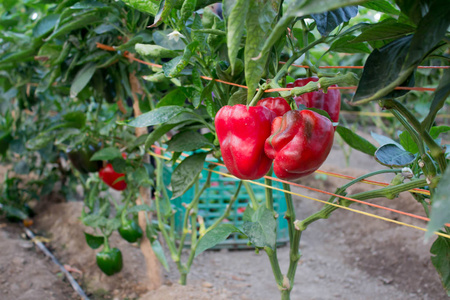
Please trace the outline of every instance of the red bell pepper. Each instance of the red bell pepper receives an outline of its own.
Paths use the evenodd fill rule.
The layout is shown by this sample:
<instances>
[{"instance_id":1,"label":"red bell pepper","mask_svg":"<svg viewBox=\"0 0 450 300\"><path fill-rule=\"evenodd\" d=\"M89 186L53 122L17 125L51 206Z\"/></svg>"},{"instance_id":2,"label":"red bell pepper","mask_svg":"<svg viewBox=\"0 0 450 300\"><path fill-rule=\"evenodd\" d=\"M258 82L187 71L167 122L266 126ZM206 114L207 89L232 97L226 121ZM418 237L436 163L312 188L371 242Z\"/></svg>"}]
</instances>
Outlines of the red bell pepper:
<instances>
[{"instance_id":1,"label":"red bell pepper","mask_svg":"<svg viewBox=\"0 0 450 300\"><path fill-rule=\"evenodd\" d=\"M265 140L270 136L271 130L271 122L276 117L275 113L263 106L248 107L241 104L231 106L225 106L220 109L216 115L215 120L215 127L221 150L223 160L230 173L241 179L258 179L265 175L269 170L271 166L272 160L267 157L264 151Z\"/></svg>"},{"instance_id":2,"label":"red bell pepper","mask_svg":"<svg viewBox=\"0 0 450 300\"><path fill-rule=\"evenodd\" d=\"M286 112L291 110L291 108L287 101L282 97L268 97L270 98L265 98L258 101L257 106L264 106L273 111L277 116L281 116L285 114Z\"/></svg>"},{"instance_id":3,"label":"red bell pepper","mask_svg":"<svg viewBox=\"0 0 450 300\"><path fill-rule=\"evenodd\" d=\"M327 157L333 144L334 130L332 123L329 119L315 112L308 110L294 111L289 111L281 117L275 118L272 124L272 135L266 140L265 147L265 153L270 159L274 159L274 172L277 177L281 179L296 179L312 173L320 167Z\"/></svg>"},{"instance_id":4,"label":"red bell pepper","mask_svg":"<svg viewBox=\"0 0 450 300\"><path fill-rule=\"evenodd\" d=\"M126 180L121 180L117 181L118 179L126 177L124 173L119 173L115 172L111 163L108 163L106 166L99 171L99 176L107 185L116 190L121 191L126 189L127 185L128 184L124 181ZM125 160L127 156L125 153L122 153L122 156Z\"/></svg>"},{"instance_id":5,"label":"red bell pepper","mask_svg":"<svg viewBox=\"0 0 450 300\"><path fill-rule=\"evenodd\" d=\"M331 118L333 122L338 122L339 118L340 107L341 101L341 96L339 90L329 89L326 94L321 91L317 91L303 94L299 96L294 97L294 99L298 105L302 104L309 108L315 108L323 110L327 112ZM311 78L298 79L293 83L288 83L287 86L288 88L301 87L312 81L317 82L319 79L316 77L309 77Z\"/></svg>"}]
</instances>

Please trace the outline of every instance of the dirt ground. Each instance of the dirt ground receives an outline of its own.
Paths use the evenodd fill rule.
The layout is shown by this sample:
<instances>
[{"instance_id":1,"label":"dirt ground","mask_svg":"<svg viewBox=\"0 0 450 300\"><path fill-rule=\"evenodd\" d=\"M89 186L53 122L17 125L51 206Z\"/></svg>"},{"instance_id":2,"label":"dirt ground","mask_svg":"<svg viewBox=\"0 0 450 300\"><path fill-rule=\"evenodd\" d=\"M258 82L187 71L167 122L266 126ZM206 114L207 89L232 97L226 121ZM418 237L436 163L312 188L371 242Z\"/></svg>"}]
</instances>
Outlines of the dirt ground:
<instances>
[{"instance_id":1,"label":"dirt ground","mask_svg":"<svg viewBox=\"0 0 450 300\"><path fill-rule=\"evenodd\" d=\"M301 245L302 254L291 299L447 299L435 270L431 264L429 250L433 239L424 243L424 232L348 211L338 210L327 220L321 220L311 225L303 235ZM122 272L112 277L104 276L97 268L95 262L95 252L85 244L83 232L84 228L79 219L81 202L51 204L39 213L32 228L36 233L50 238L49 247L62 263L80 270L82 274L72 273L92 299L141 299L145 300L194 299L279 299L279 293L275 284L267 257L263 251L258 255L253 251L206 251L195 259L186 287L177 284L178 272L172 263L170 272L165 272L165 284L156 291L147 291L145 285L145 263L138 247L124 242L117 234L112 237L111 244L120 248L123 254L124 268ZM25 240L19 226L6 223L0 218L0 299L78 299L58 269L30 242ZM382 168L371 158L354 150L351 155L350 167L346 166L342 152L336 144L321 170L356 176ZM395 200L379 199L371 200L379 204L423 215L422 209L410 195L405 194ZM325 180L312 175L299 181L299 183L333 192L335 188L348 181L328 176ZM424 227L424 223L397 214L360 205L351 205L356 209ZM319 209L321 204L305 198L295 197L297 218L303 218ZM281 269L287 271L289 247L285 246L278 249ZM300 194L326 200L325 196L295 187L294 191ZM357 184L349 192L356 193L375 187L364 184ZM374 179L389 182L389 176L379 176Z\"/></svg>"}]
</instances>

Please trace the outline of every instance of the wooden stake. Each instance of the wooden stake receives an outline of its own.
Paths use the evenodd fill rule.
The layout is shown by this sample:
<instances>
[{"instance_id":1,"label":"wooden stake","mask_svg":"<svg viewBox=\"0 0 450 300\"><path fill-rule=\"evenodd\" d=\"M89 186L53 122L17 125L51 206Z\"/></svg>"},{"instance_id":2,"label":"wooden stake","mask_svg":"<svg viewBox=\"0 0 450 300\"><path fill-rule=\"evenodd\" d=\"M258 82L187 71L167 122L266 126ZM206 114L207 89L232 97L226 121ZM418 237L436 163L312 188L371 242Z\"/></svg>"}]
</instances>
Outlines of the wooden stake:
<instances>
[{"instance_id":1,"label":"wooden stake","mask_svg":"<svg viewBox=\"0 0 450 300\"><path fill-rule=\"evenodd\" d=\"M162 284L162 272L161 265L154 252L150 242L146 235L144 234L141 240L140 247L146 261L147 273L149 281L149 289L152 290L159 288ZM139 107L139 99L138 94L142 94L141 86L134 72L129 74L129 79L131 87L133 100L133 110L136 117L142 114L142 113ZM151 202L150 189L143 187L139 188L140 195L136 202L137 205L146 204L150 206ZM138 214L139 224L144 233L146 232L147 219L145 214L147 214L149 220L151 220L151 215L144 211L140 211ZM136 128L135 133L137 137L147 134L147 128ZM149 162L149 157L147 154L143 161Z\"/></svg>"}]
</instances>

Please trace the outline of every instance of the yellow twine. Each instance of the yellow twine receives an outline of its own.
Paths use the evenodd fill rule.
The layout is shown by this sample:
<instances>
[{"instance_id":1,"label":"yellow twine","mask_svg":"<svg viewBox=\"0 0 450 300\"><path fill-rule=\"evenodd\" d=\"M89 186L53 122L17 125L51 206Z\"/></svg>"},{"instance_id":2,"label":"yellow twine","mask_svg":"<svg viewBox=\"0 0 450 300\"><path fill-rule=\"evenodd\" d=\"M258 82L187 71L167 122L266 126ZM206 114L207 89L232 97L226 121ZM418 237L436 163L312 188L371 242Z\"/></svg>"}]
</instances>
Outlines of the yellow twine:
<instances>
[{"instance_id":1,"label":"yellow twine","mask_svg":"<svg viewBox=\"0 0 450 300\"><path fill-rule=\"evenodd\" d=\"M327 175L333 177L349 180L353 180L353 178L349 178L346 176L328 172L320 170L316 170L315 173ZM388 185L382 183L365 180L362 180L359 182L364 183L379 186L385 187ZM430 193L429 191L416 190L413 189L408 191L409 192L419 194L428 195L429 197Z\"/></svg>"}]
</instances>

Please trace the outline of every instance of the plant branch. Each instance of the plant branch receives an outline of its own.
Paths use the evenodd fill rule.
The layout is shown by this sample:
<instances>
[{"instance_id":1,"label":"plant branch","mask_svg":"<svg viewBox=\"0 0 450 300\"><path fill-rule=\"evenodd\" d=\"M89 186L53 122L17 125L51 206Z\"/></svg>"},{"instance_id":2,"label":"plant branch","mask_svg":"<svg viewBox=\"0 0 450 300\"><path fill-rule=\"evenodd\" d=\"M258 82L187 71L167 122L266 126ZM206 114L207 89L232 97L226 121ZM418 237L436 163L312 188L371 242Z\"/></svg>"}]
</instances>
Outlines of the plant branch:
<instances>
[{"instance_id":1,"label":"plant branch","mask_svg":"<svg viewBox=\"0 0 450 300\"><path fill-rule=\"evenodd\" d=\"M274 78L273 77L272 83L278 85L278 80L282 77L287 73L288 69L292 64L292 63L300 57L305 53L317 45L326 41L326 37L321 37L302 49L298 52L293 54L290 58L278 72ZM280 87L278 86L274 86L270 85L274 88Z\"/></svg>"},{"instance_id":2,"label":"plant branch","mask_svg":"<svg viewBox=\"0 0 450 300\"><path fill-rule=\"evenodd\" d=\"M200 190L195 195L193 199L190 204L187 205L185 209L186 209L183 221L183 231L182 235L180 239L178 251L178 256L181 257L181 253L184 246L184 243L186 238L189 231L188 228L188 224L189 216L191 212L192 209L197 206L199 199L202 194L210 185L211 178L212 172L208 172L207 180Z\"/></svg>"},{"instance_id":3,"label":"plant branch","mask_svg":"<svg viewBox=\"0 0 450 300\"><path fill-rule=\"evenodd\" d=\"M273 189L268 187L266 187L265 190L266 203L266 207L272 211L274 211L273 202ZM266 177L265 176L264 181L266 186L268 186L272 187L272 180L271 180ZM271 167L267 174L270 178L272 175L272 169Z\"/></svg>"},{"instance_id":4,"label":"plant branch","mask_svg":"<svg viewBox=\"0 0 450 300\"><path fill-rule=\"evenodd\" d=\"M210 226L208 228L205 232L205 234L207 233L218 226L226 217L228 217L231 211L233 205L236 200L237 200L239 192L240 192L243 183L242 179L239 183L237 188L234 194L230 199L230 201L224 213Z\"/></svg>"},{"instance_id":5,"label":"plant branch","mask_svg":"<svg viewBox=\"0 0 450 300\"><path fill-rule=\"evenodd\" d=\"M250 198L252 205L252 207L255 211L259 206L259 204L257 199L256 198L252 188L249 182L245 181L243 181L244 187L245 187Z\"/></svg>"},{"instance_id":6,"label":"plant branch","mask_svg":"<svg viewBox=\"0 0 450 300\"><path fill-rule=\"evenodd\" d=\"M288 227L290 244L290 260L287 275L289 282L288 292L293 289L294 281L298 262L301 256L299 249L299 245L302 232L296 229L294 223L296 219L295 209L293 203L292 194L285 192L285 197L287 208L286 212L285 217L288 223ZM283 183L283 189L290 192L290 185L286 183Z\"/></svg>"},{"instance_id":7,"label":"plant branch","mask_svg":"<svg viewBox=\"0 0 450 300\"><path fill-rule=\"evenodd\" d=\"M386 100L385 103L386 108L395 110L399 112L412 126L419 134L430 150L432 157L437 161L442 173L446 168L447 164L445 156L445 150L437 144L428 132L422 128L421 124L418 120L403 104L396 100Z\"/></svg>"},{"instance_id":8,"label":"plant branch","mask_svg":"<svg viewBox=\"0 0 450 300\"><path fill-rule=\"evenodd\" d=\"M394 186L390 186L376 190L355 194L348 197L360 200L364 200L373 198L390 196L395 195L401 192L410 190L410 189L423 186L427 184L425 179L421 179ZM324 205L324 207L319 211L306 218L298 223L297 226L302 232L312 223L320 219L327 219L333 211L337 210L339 207L328 205ZM366 174L355 179L338 189L335 194L340 195L344 195L347 188L356 183L364 179L378 174L398 172L402 170L397 169L395 170L381 170ZM348 207L353 203L350 200L340 199L342 205ZM327 202L334 203L336 198L336 196L332 196Z\"/></svg>"}]
</instances>

